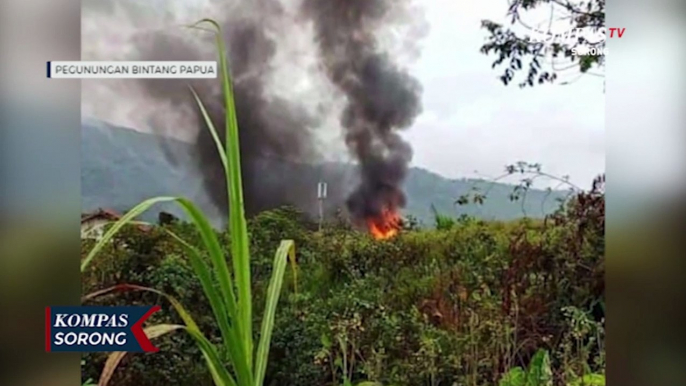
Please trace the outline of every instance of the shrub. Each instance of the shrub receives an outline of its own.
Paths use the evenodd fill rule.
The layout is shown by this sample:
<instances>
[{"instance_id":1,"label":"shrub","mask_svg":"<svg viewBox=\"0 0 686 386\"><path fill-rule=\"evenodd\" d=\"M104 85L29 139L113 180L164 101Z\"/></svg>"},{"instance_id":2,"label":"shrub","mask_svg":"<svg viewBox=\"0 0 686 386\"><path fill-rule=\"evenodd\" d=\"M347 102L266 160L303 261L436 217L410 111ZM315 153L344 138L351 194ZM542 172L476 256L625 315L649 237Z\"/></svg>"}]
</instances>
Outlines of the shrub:
<instances>
[{"instance_id":1,"label":"shrub","mask_svg":"<svg viewBox=\"0 0 686 386\"><path fill-rule=\"evenodd\" d=\"M321 386L340 385L344 374L354 383L364 380L377 381L384 385L495 385L514 367L528 368L539 349L548 352L554 385L566 386L604 371L603 242L602 193L588 198L571 200L567 207L542 222L522 221L503 223L463 219L447 230L404 231L394 239L379 241L343 226L318 231L298 212L289 207L263 213L249 222L255 272L252 283L255 304L263 304L269 275L268 256L284 234L292 235L301 244L296 257L299 262L297 293L290 279L277 308L269 363L265 378L265 385ZM220 336L191 268L180 257L184 252L164 230L143 233L133 228L122 233L83 277L86 290L123 282L152 283L180 296L209 340L220 344ZM205 371L198 354L185 355L194 345L175 334L156 355L133 356L126 365L132 375L117 385L198 384L186 380ZM131 293L116 301L146 304L156 301L141 293ZM182 223L167 226L170 230L191 241L194 231ZM88 376L95 377L102 366L102 358L90 357ZM170 361L164 372L155 371L157 359ZM177 323L171 315L159 322ZM218 238L225 239L230 236L223 231Z\"/></svg>"}]
</instances>

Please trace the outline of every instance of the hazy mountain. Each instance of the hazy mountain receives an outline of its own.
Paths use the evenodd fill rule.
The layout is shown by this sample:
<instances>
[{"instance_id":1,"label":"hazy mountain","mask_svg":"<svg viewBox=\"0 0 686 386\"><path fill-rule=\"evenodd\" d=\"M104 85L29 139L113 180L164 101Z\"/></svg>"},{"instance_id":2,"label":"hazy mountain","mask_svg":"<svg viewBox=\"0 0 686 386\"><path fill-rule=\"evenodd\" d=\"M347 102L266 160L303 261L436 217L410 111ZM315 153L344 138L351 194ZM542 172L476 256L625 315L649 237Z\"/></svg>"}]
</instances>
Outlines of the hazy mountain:
<instances>
[{"instance_id":1,"label":"hazy mountain","mask_svg":"<svg viewBox=\"0 0 686 386\"><path fill-rule=\"evenodd\" d=\"M166 140L163 148L156 136L87 119L82 125L82 211L87 212L102 207L124 212L142 200L154 196L183 196L193 200L219 225L222 221L220 215L203 189L201 178L194 168L191 145L180 141ZM512 185L475 180L460 180L448 179L421 168L412 168L405 184L408 202L405 214L412 215L427 225L433 224L432 204L443 214L457 216L461 214L471 214L482 218L506 220L524 216L539 217L555 209L558 205L556 198L565 196L563 191L550 193L540 190L530 190L524 204L510 201L509 196L512 192ZM348 178L354 171L351 166L341 164L313 165L287 165L280 163L267 166L272 172L268 183L279 183L279 179L287 178L289 170L298 170L298 178L290 183L299 183L312 186L312 195L316 199L316 182L323 170L335 179ZM482 205L455 206L454 202L460 195L468 193L475 187L490 193ZM183 215L174 205L160 205L143 218L148 221L155 221L160 210ZM168 161L167 153L174 153L174 162Z\"/></svg>"},{"instance_id":2,"label":"hazy mountain","mask_svg":"<svg viewBox=\"0 0 686 386\"><path fill-rule=\"evenodd\" d=\"M186 143L178 141L165 141L165 150L155 136L124 128L116 127L96 120L84 120L82 126L81 179L82 201L82 211L89 212L101 207L113 209L120 212L125 212L144 199L159 196L183 196L191 199L214 219L215 224L221 224L220 217L202 187L201 181L194 172L188 159L192 156L191 147ZM173 204L160 204L142 218L147 221L156 221L159 211L165 211L179 216L183 213ZM175 163L170 162L165 155L165 151L172 152L179 161Z\"/></svg>"},{"instance_id":3,"label":"hazy mountain","mask_svg":"<svg viewBox=\"0 0 686 386\"><path fill-rule=\"evenodd\" d=\"M413 168L405 185L405 190L408 196L407 213L412 214L426 224L432 224L434 216L431 208L432 204L440 214L458 216L464 214L470 215L489 220L509 220L524 217L540 218L556 210L560 205L559 200L566 198L569 192L561 191L550 191L532 189L528 191L525 198L513 202L510 197L513 193L514 185L471 179L447 179L435 173L419 168ZM473 197L476 192L487 195L482 204L456 205L455 201L462 195Z\"/></svg>"}]
</instances>

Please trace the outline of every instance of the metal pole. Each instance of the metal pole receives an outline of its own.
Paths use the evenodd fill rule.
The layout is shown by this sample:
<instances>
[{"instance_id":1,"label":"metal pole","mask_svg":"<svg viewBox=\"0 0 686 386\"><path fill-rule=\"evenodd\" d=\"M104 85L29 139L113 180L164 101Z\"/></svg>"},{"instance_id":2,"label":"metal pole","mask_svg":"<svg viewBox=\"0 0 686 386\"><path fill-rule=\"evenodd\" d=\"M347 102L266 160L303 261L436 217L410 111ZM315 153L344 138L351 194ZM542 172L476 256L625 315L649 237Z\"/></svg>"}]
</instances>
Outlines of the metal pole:
<instances>
[{"instance_id":1,"label":"metal pole","mask_svg":"<svg viewBox=\"0 0 686 386\"><path fill-rule=\"evenodd\" d=\"M320 182L319 181L317 190L319 209L319 230L321 231L323 224L324 219L323 202L327 195L327 184L324 182Z\"/></svg>"},{"instance_id":2,"label":"metal pole","mask_svg":"<svg viewBox=\"0 0 686 386\"><path fill-rule=\"evenodd\" d=\"M323 211L323 198L321 198L318 200L319 204L319 231L323 230L322 229L323 222L324 218Z\"/></svg>"}]
</instances>

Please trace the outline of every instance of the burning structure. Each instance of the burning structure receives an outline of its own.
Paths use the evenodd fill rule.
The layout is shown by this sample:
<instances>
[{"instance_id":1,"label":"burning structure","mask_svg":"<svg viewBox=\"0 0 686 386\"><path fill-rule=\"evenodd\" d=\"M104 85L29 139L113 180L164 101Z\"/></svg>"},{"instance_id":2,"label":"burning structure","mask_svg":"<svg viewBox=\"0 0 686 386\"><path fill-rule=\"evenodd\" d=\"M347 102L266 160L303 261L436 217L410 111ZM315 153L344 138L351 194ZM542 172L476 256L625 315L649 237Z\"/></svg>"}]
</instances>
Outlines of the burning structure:
<instances>
[{"instance_id":1,"label":"burning structure","mask_svg":"<svg viewBox=\"0 0 686 386\"><path fill-rule=\"evenodd\" d=\"M400 2L389 0L336 0L332 1L304 0L303 12L314 21L317 41L324 69L331 82L345 95L347 103L343 111L340 121L345 131L346 144L359 164L360 183L347 200L347 207L356 220L365 224L375 238L386 238L395 235L400 227L400 210L405 206L405 197L402 187L412 156L411 146L399 135L398 130L409 127L421 111L420 98L421 87L417 81L395 65L388 54L380 50L376 37L377 30L382 27L386 16Z\"/></svg>"},{"instance_id":2,"label":"burning structure","mask_svg":"<svg viewBox=\"0 0 686 386\"><path fill-rule=\"evenodd\" d=\"M312 131L327 125L325 116L331 109L306 109L300 98L284 98L271 92L269 80L274 77L275 69L287 64L278 54L280 46L304 43L289 41L295 28L289 19L314 35L307 38L316 44L313 48L319 76L338 93L336 102L344 102L339 118L345 144L358 171L358 184L352 190L337 177L319 176L331 184L328 202L333 210L344 204L356 225L367 228L374 237L385 238L395 235L400 227L400 212L406 201L402 187L412 156L411 146L400 136L399 131L410 126L421 111L421 88L419 82L398 66L390 52L379 39L379 35L403 23L416 22L418 14L409 15L409 0L301 0L296 8L288 9L277 1L256 0L251 2L211 2L216 8L212 13L224 28L231 68L240 133L246 209L249 214L287 204L309 211L317 206L317 198L312 188L316 182L299 175L296 167L286 173L264 165L282 165L289 162L320 163L323 159ZM195 132L197 170L203 175L205 187L219 208L227 209L224 175L215 147L184 81L145 79L137 82L136 97L147 99L136 115L146 117L143 123L167 135L171 132L189 130ZM214 53L200 50L201 45L165 31L151 30L130 34L128 52L135 52L133 60L209 60ZM222 91L218 82L195 80L192 85L202 97L216 127L223 127ZM212 47L211 36L206 47Z\"/></svg>"}]
</instances>

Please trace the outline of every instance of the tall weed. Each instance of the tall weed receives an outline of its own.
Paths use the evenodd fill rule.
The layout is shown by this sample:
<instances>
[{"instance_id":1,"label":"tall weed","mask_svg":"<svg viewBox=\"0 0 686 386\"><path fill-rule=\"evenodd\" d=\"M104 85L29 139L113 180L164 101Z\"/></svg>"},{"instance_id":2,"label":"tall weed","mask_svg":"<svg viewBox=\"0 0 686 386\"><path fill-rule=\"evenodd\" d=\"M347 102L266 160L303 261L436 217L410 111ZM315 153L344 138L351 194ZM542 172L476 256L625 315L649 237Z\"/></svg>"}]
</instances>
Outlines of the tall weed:
<instances>
[{"instance_id":1,"label":"tall weed","mask_svg":"<svg viewBox=\"0 0 686 386\"><path fill-rule=\"evenodd\" d=\"M191 90L214 140L225 172L229 204L229 220L232 270L228 265L216 233L207 218L194 203L182 197L158 197L149 199L136 206L112 226L84 259L81 266L82 272L86 270L92 260L123 226L133 222L136 217L158 203L171 202L178 204L191 220L201 237L202 244L212 263L211 268L205 261L200 250L169 230L171 236L183 246L211 307L222 337L224 349L220 352L205 336L184 306L173 297L152 288L134 285L120 285L87 295L84 300L123 290L136 290L154 292L167 298L186 325L163 325L151 326L145 329L150 339L178 329L185 329L196 342L202 353L215 384L219 386L259 386L263 384L268 358L276 308L278 302L288 258L294 265L295 255L293 240L283 240L274 257L272 274L267 291L266 302L258 344L254 345L249 241L245 215L241 172L239 138L232 83L220 26L212 19L204 19L190 27L213 32L216 38L226 113L226 142L222 144L215 128L200 98L195 91ZM100 386L105 386L125 353L113 353L107 360L99 381Z\"/></svg>"}]
</instances>

